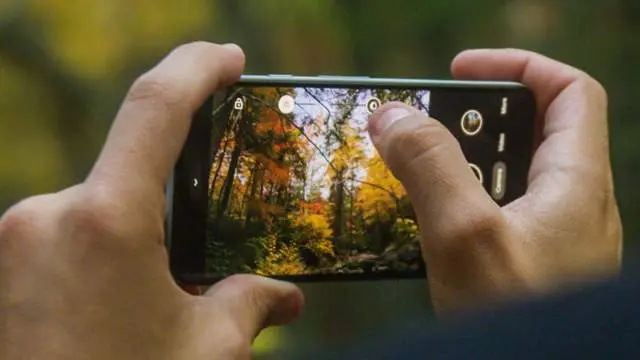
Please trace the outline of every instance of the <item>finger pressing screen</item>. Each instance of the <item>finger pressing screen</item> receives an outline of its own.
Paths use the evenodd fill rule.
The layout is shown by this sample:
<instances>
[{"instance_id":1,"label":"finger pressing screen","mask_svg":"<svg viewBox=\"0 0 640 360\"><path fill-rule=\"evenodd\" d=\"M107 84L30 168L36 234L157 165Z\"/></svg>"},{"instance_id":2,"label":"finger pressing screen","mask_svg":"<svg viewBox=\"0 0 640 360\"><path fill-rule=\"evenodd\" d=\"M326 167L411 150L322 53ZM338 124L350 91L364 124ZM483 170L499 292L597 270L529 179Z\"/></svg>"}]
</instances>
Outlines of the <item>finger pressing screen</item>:
<instances>
[{"instance_id":1,"label":"finger pressing screen","mask_svg":"<svg viewBox=\"0 0 640 360\"><path fill-rule=\"evenodd\" d=\"M189 130L192 116L205 100L209 96L220 86L229 85L238 79L244 67L244 54L237 45L220 45L203 42L197 42L178 47L152 69L137 79L130 89L115 120L101 154L87 181L99 183L118 193L136 194L127 198L137 201L149 194L161 194L170 173L176 162Z\"/></svg>"},{"instance_id":2,"label":"finger pressing screen","mask_svg":"<svg viewBox=\"0 0 640 360\"><path fill-rule=\"evenodd\" d=\"M425 256L429 256L431 248L451 245L482 227L491 227L500 221L499 209L489 196L471 170L458 142L443 124L401 103L388 103L376 111L369 120L369 132L374 143L385 163L405 187L418 216L421 231L424 237Z\"/></svg>"}]
</instances>

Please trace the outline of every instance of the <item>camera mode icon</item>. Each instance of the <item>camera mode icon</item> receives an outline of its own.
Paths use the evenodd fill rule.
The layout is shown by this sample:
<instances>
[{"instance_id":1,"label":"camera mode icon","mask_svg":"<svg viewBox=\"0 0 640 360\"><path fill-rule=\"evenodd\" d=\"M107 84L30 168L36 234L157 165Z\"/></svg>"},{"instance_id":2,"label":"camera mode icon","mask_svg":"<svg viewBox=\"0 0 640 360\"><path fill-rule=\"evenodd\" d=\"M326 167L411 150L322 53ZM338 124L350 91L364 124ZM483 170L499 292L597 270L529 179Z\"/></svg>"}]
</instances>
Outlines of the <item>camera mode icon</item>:
<instances>
[{"instance_id":1,"label":"camera mode icon","mask_svg":"<svg viewBox=\"0 0 640 360\"><path fill-rule=\"evenodd\" d=\"M378 98L374 97L372 97L367 100L366 105L367 110L370 114L374 112L380 107L381 103L381 102Z\"/></svg>"}]
</instances>

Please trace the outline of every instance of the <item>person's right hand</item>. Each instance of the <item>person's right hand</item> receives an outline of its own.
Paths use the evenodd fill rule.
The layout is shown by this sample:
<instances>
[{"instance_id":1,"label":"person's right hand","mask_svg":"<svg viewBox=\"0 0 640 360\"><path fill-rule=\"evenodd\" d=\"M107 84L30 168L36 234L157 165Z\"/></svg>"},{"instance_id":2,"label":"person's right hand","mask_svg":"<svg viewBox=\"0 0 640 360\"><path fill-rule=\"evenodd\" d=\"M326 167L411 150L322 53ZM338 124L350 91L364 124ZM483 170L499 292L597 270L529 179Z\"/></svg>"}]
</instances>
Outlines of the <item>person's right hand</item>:
<instances>
[{"instance_id":1,"label":"person's right hand","mask_svg":"<svg viewBox=\"0 0 640 360\"><path fill-rule=\"evenodd\" d=\"M442 124L403 104L391 103L380 108L369 120L369 132L382 158L405 187L418 216L419 227L424 239L422 248L434 307L440 313L463 309L479 308L520 295L548 293L568 284L615 275L620 271L622 248L622 227L614 194L609 152L606 93L599 83L583 72L535 53L510 50L475 50L463 52L453 61L452 71L455 78L474 80L509 80L522 82L534 92L543 129L543 141L536 151L529 174L527 193L523 197L501 208L495 204L472 173L456 139Z\"/></svg>"}]
</instances>

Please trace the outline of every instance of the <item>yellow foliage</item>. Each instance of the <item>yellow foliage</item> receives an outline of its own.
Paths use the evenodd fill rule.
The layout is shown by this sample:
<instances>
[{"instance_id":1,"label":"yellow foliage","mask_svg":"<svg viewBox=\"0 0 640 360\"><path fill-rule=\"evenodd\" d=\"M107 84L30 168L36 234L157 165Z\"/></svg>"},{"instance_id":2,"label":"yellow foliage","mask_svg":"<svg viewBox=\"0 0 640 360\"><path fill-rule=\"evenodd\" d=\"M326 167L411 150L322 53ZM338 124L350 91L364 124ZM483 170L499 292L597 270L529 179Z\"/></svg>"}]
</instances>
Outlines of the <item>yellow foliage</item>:
<instances>
[{"instance_id":1,"label":"yellow foliage","mask_svg":"<svg viewBox=\"0 0 640 360\"><path fill-rule=\"evenodd\" d=\"M263 276L284 275L294 275L304 273L306 269L300 256L299 250L297 247L284 244L277 244L277 237L273 234L268 236L265 250L266 254L263 259L258 262L257 270L256 273Z\"/></svg>"},{"instance_id":2,"label":"yellow foliage","mask_svg":"<svg viewBox=\"0 0 640 360\"><path fill-rule=\"evenodd\" d=\"M278 243L278 238L276 234L269 235L266 239L265 252L261 260L258 261L257 268L257 273L264 276L277 275L292 275L304 273L307 271L300 254L300 247L303 246L309 249L317 256L335 256L333 245L331 240L332 232L329 221L325 215L319 214L314 214L306 215L297 213L288 215L292 226L298 229L304 238L300 239L302 243L287 244L282 242Z\"/></svg>"},{"instance_id":3,"label":"yellow foliage","mask_svg":"<svg viewBox=\"0 0 640 360\"><path fill-rule=\"evenodd\" d=\"M333 233L328 217L324 214L298 214L291 214L289 217L295 227L308 229L307 233L303 231L303 235L310 237L302 240L306 241L306 247L318 256L323 255L335 256L333 245L331 240Z\"/></svg>"},{"instance_id":4,"label":"yellow foliage","mask_svg":"<svg viewBox=\"0 0 640 360\"><path fill-rule=\"evenodd\" d=\"M396 211L396 199L400 199L406 195L405 189L384 163L382 159L376 151L372 158L368 160L367 169L367 175L364 180L368 183L373 183L380 187L375 187L363 183L357 196L357 203L364 211L365 221L369 223L379 218L386 218L390 212Z\"/></svg>"},{"instance_id":5,"label":"yellow foliage","mask_svg":"<svg viewBox=\"0 0 640 360\"><path fill-rule=\"evenodd\" d=\"M124 70L132 62L141 58L163 55L169 50L191 36L195 35L213 18L212 7L208 0L169 1L135 0L88 1L79 0L34 0L28 2L28 15L40 24L42 31L53 57L60 61L66 70L75 75L92 79L101 79Z\"/></svg>"},{"instance_id":6,"label":"yellow foliage","mask_svg":"<svg viewBox=\"0 0 640 360\"><path fill-rule=\"evenodd\" d=\"M56 113L55 95L44 84L31 74L0 56L0 155L0 214L2 210L2 200L12 194L29 195L35 193L57 191L60 187L68 185L66 182L69 171L64 156L64 145L56 132L57 122L52 120L51 115ZM37 106L27 105L35 102Z\"/></svg>"},{"instance_id":7,"label":"yellow foliage","mask_svg":"<svg viewBox=\"0 0 640 360\"><path fill-rule=\"evenodd\" d=\"M418 234L419 230L418 226L412 219L406 218L398 218L395 223L393 227L393 231L400 239L409 240L413 239Z\"/></svg>"},{"instance_id":8,"label":"yellow foliage","mask_svg":"<svg viewBox=\"0 0 640 360\"><path fill-rule=\"evenodd\" d=\"M324 255L335 256L333 244L332 240L326 239L315 241L310 242L308 246L307 246L314 254L319 255Z\"/></svg>"},{"instance_id":9,"label":"yellow foliage","mask_svg":"<svg viewBox=\"0 0 640 360\"><path fill-rule=\"evenodd\" d=\"M354 168L360 165L360 164L366 157L362 144L363 142L362 136L355 131L351 126L343 126L343 136L345 140L339 146L333 153L332 164L338 169L343 169ZM330 176L334 176L334 170L330 168L329 172Z\"/></svg>"},{"instance_id":10,"label":"yellow foliage","mask_svg":"<svg viewBox=\"0 0 640 360\"><path fill-rule=\"evenodd\" d=\"M329 222L327 218L324 214L290 214L290 219L295 226L300 227L308 226L321 236L318 236L323 239L329 239L332 235L332 231Z\"/></svg>"},{"instance_id":11,"label":"yellow foliage","mask_svg":"<svg viewBox=\"0 0 640 360\"><path fill-rule=\"evenodd\" d=\"M255 357L260 357L268 354L282 347L286 344L286 338L284 338L284 332L282 328L276 327L269 327L259 332L261 333L257 336L252 345L252 352Z\"/></svg>"}]
</instances>

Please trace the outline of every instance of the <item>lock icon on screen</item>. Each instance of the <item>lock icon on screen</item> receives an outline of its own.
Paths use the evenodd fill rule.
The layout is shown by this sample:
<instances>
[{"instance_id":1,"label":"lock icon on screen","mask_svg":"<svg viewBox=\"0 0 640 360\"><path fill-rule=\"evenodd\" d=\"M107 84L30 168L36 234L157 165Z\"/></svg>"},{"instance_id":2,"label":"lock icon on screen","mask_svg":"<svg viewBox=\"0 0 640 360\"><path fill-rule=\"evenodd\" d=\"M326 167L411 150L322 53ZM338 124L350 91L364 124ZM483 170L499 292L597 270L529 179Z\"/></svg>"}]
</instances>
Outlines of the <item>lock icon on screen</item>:
<instances>
[{"instance_id":1,"label":"lock icon on screen","mask_svg":"<svg viewBox=\"0 0 640 360\"><path fill-rule=\"evenodd\" d=\"M244 106L244 102L241 98L237 98L234 103L234 109L238 110L242 110Z\"/></svg>"}]
</instances>

